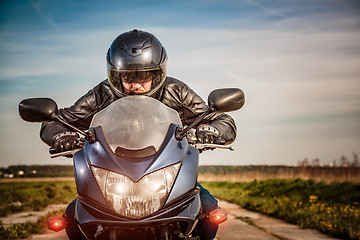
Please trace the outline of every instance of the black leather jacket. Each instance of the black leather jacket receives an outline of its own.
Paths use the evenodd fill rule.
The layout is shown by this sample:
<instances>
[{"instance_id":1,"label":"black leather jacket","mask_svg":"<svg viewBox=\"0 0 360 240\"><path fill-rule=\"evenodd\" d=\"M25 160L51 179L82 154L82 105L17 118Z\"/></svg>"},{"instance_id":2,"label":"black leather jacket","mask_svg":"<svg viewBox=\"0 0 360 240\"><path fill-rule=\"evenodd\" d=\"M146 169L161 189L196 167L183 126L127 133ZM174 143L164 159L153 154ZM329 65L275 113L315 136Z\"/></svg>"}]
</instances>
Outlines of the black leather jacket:
<instances>
[{"instance_id":1,"label":"black leather jacket","mask_svg":"<svg viewBox=\"0 0 360 240\"><path fill-rule=\"evenodd\" d=\"M94 114L105 108L119 98L111 89L108 80L104 80L99 84L83 96L72 106L68 108L59 109L59 116L65 121L83 130L88 129ZM177 111L184 126L188 125L196 119L200 115L206 111L208 107L204 101L191 89L184 83L174 78L167 77L163 87L159 93L154 97L169 107ZM234 141L236 136L236 128L234 120L228 115L223 113L221 114L214 114L207 118L204 123L210 124L218 129L222 137L226 142L228 144ZM56 122L42 123L40 135L42 140L48 145L53 146L53 139L56 134L70 130L60 123Z\"/></svg>"}]
</instances>

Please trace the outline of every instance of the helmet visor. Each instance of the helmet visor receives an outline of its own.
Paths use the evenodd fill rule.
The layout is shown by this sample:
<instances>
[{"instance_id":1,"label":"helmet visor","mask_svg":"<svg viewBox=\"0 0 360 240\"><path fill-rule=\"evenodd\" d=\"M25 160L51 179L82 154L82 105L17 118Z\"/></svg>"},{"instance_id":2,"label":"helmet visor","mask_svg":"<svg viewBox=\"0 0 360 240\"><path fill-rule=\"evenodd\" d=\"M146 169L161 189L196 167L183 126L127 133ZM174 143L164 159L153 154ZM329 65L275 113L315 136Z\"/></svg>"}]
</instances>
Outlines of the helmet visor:
<instances>
[{"instance_id":1,"label":"helmet visor","mask_svg":"<svg viewBox=\"0 0 360 240\"><path fill-rule=\"evenodd\" d=\"M144 94L149 92L158 87L162 82L165 78L165 75L161 69L149 70L119 70L114 68L110 68L108 74L110 83L119 93L127 95L130 94ZM131 90L134 85L139 85L144 88L142 92L136 92L138 91L132 92Z\"/></svg>"},{"instance_id":2,"label":"helmet visor","mask_svg":"<svg viewBox=\"0 0 360 240\"><path fill-rule=\"evenodd\" d=\"M155 73L152 71L130 71L132 72L126 71L128 72L121 72L120 75L122 82L129 84L135 84L137 83L142 84L153 80L154 76Z\"/></svg>"}]
</instances>

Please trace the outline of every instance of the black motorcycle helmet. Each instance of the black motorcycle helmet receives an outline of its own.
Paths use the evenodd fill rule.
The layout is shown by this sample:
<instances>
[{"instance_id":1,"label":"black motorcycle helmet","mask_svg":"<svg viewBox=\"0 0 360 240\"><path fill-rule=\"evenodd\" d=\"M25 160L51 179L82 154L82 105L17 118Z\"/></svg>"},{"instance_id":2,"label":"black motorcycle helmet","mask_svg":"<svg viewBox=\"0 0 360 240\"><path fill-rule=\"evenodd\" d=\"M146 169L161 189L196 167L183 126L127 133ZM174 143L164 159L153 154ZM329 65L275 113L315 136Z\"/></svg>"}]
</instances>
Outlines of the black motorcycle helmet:
<instances>
[{"instance_id":1,"label":"black motorcycle helmet","mask_svg":"<svg viewBox=\"0 0 360 240\"><path fill-rule=\"evenodd\" d=\"M108 80L114 92L119 96L124 96L128 95L124 90L121 77L126 78L133 76L147 76L151 75L152 79L151 90L142 95L154 96L159 92L165 80L166 76L167 55L165 49L157 38L150 33L135 29L133 30L119 35L112 43L107 53L107 66Z\"/></svg>"}]
</instances>

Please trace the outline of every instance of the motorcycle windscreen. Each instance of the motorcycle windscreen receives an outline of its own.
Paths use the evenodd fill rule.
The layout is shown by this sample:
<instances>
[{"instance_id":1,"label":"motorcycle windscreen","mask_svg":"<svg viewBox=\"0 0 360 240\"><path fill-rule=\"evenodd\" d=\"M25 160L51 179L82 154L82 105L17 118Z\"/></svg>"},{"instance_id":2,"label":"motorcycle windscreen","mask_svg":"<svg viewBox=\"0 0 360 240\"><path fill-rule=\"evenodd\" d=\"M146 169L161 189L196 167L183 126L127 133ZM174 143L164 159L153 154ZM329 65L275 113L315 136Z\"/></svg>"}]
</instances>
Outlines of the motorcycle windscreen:
<instances>
[{"instance_id":1,"label":"motorcycle windscreen","mask_svg":"<svg viewBox=\"0 0 360 240\"><path fill-rule=\"evenodd\" d=\"M159 150L167 134L170 124L181 125L181 121L177 112L155 99L145 96L131 96L118 99L103 110L95 114L90 127L94 127L101 126L106 140L113 153L119 156L131 158L146 157L153 155Z\"/></svg>"}]
</instances>

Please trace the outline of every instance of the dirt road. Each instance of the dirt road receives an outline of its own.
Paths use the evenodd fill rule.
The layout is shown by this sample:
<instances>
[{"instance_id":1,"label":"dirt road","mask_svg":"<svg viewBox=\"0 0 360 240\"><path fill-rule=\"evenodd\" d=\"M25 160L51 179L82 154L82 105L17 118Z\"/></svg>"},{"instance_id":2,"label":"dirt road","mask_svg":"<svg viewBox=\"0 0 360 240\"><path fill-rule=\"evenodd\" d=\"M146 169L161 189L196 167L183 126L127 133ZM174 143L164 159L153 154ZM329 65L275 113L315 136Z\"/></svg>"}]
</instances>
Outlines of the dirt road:
<instances>
[{"instance_id":1,"label":"dirt road","mask_svg":"<svg viewBox=\"0 0 360 240\"><path fill-rule=\"evenodd\" d=\"M295 225L289 224L277 219L272 218L240 208L239 206L223 201L219 201L219 206L228 213L228 219L225 223L221 224L217 236L216 240L286 240L284 239L293 240L334 240L336 239L323 234L315 230L303 229ZM34 235L26 240L45 240L49 239L54 240L67 240L66 233L63 231L57 233L48 232L40 235Z\"/></svg>"},{"instance_id":2,"label":"dirt road","mask_svg":"<svg viewBox=\"0 0 360 240\"><path fill-rule=\"evenodd\" d=\"M306 229L302 229L298 226L284 222L284 221L272 218L259 213L252 212L242 208L237 205L223 201L219 201L219 206L228 213L228 220L222 224L220 226L217 236L217 240L278 240L276 239L285 240L285 239L292 240L334 240L336 239L323 234L315 230Z\"/></svg>"}]
</instances>

